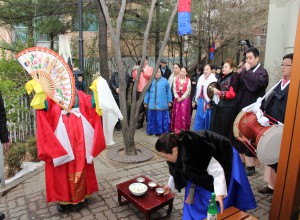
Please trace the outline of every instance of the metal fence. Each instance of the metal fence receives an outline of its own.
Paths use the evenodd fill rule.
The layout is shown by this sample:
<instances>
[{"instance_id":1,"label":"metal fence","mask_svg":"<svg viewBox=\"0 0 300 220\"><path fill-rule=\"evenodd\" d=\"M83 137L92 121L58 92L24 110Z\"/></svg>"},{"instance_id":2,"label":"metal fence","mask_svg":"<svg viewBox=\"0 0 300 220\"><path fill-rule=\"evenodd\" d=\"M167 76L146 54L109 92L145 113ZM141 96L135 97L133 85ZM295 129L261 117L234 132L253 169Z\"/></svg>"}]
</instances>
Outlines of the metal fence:
<instances>
[{"instance_id":1,"label":"metal fence","mask_svg":"<svg viewBox=\"0 0 300 220\"><path fill-rule=\"evenodd\" d=\"M89 78L88 74L89 75L94 74L99 71L100 71L100 63L99 59L95 59L85 58L84 61L85 72L88 73L86 77ZM137 56L136 58L128 57L124 57L123 56L122 61L127 73L131 72L132 67L136 65L133 59L138 60ZM187 57L183 56L183 65L188 67L194 64L198 60L198 56L197 53L192 53L191 51L191 54ZM166 60L167 58L167 64L172 71L173 71L173 65L176 63L180 63L180 57L165 57ZM109 58L108 65L110 73L118 71L117 70L117 66L115 58ZM148 60L150 66L154 67L155 65L155 57L149 57Z\"/></svg>"},{"instance_id":2,"label":"metal fence","mask_svg":"<svg viewBox=\"0 0 300 220\"><path fill-rule=\"evenodd\" d=\"M20 97L20 101L21 109L26 109L26 111L15 110L13 111L17 111L17 118L16 122L12 122L8 121L9 138L11 143L14 142L22 142L26 141L29 137L34 135L35 133L35 122L34 111L30 109L28 101L29 100L25 97Z\"/></svg>"}]
</instances>

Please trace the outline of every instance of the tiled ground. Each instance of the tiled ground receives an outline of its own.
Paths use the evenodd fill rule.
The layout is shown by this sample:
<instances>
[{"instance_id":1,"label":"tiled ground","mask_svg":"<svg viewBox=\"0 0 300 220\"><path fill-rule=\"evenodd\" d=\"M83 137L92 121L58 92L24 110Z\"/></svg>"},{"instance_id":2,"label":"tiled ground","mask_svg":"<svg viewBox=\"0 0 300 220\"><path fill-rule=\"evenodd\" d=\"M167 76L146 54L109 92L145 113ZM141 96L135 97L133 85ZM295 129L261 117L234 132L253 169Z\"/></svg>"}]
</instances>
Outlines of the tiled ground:
<instances>
[{"instance_id":1,"label":"tiled ground","mask_svg":"<svg viewBox=\"0 0 300 220\"><path fill-rule=\"evenodd\" d=\"M139 146L143 146L152 151L154 155L152 159L148 161L132 164L120 163L109 160L106 156L107 151L112 147L108 147L95 161L95 168L99 185L100 191L94 194L84 203L68 212L61 214L57 211L55 203L46 203L44 173L42 169L27 179L13 188L5 195L0 200L0 211L5 213L8 219L65 219L73 219L90 220L94 219L107 220L126 220L143 219L144 215L132 205L119 206L117 200L116 184L140 175L146 175L161 184L165 184L169 176L167 165L162 159L154 150L154 144L157 139L157 136L148 136L145 132L145 128L136 131L135 140ZM260 195L257 191L260 187L264 186L263 179L263 170L261 166L255 175L249 178L254 193L257 201L258 207L254 210L248 212L262 220L268 219L268 214L270 207L269 196ZM172 213L167 219L181 219L183 203L183 193L177 193L176 196ZM123 140L120 131L114 133L117 146L122 145ZM163 209L152 215L153 219L165 214L166 209Z\"/></svg>"}]
</instances>

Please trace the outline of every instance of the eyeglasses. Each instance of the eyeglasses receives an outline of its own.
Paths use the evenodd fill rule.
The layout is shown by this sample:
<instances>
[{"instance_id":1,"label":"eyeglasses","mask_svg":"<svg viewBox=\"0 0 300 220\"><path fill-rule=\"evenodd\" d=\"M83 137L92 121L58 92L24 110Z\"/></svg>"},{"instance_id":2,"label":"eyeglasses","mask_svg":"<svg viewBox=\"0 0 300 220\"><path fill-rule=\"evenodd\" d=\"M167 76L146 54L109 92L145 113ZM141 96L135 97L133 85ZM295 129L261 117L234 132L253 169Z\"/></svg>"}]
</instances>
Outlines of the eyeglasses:
<instances>
[{"instance_id":1,"label":"eyeglasses","mask_svg":"<svg viewBox=\"0 0 300 220\"><path fill-rule=\"evenodd\" d=\"M290 64L281 64L282 67L293 66Z\"/></svg>"}]
</instances>

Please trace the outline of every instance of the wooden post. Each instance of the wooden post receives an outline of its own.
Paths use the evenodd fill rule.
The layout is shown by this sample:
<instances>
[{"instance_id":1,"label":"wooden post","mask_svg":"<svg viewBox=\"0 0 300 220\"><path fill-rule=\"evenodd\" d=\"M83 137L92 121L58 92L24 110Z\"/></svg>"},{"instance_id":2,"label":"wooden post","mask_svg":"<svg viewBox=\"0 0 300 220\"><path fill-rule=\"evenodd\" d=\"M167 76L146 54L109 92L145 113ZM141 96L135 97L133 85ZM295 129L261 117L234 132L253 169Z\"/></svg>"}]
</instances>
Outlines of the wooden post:
<instances>
[{"instance_id":1,"label":"wooden post","mask_svg":"<svg viewBox=\"0 0 300 220\"><path fill-rule=\"evenodd\" d=\"M291 216L296 213L300 206L300 133L300 62L300 11L299 9L298 17L297 32L295 41L293 62L292 64L291 81L289 87L289 92L286 111L284 128L280 153L275 189L269 219L274 220L276 219L281 220L291 219Z\"/></svg>"}]
</instances>

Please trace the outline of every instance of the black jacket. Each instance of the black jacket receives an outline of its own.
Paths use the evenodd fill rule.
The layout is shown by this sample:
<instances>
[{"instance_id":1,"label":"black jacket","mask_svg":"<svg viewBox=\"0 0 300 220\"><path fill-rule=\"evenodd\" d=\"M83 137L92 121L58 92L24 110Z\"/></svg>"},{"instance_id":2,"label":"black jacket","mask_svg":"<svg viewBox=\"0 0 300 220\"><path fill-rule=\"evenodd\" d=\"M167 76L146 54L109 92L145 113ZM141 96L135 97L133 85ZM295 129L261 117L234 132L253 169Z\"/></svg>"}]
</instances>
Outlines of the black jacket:
<instances>
[{"instance_id":1,"label":"black jacket","mask_svg":"<svg viewBox=\"0 0 300 220\"><path fill-rule=\"evenodd\" d=\"M113 95L115 99L115 100L119 100L119 95L116 91L117 88L119 88L119 79L118 72L113 72L111 76L110 83L109 82L111 90ZM128 93L128 88L130 87L131 77L126 72L126 97Z\"/></svg>"},{"instance_id":2,"label":"black jacket","mask_svg":"<svg viewBox=\"0 0 300 220\"><path fill-rule=\"evenodd\" d=\"M1 91L0 93L0 135L1 143L7 143L9 141L8 136L7 121L6 114L4 106L4 102L3 101Z\"/></svg>"},{"instance_id":3,"label":"black jacket","mask_svg":"<svg viewBox=\"0 0 300 220\"><path fill-rule=\"evenodd\" d=\"M167 79L169 79L169 78L172 73L168 66L166 66L166 69L164 73L163 72L161 66L159 66L160 69L163 77Z\"/></svg>"},{"instance_id":4,"label":"black jacket","mask_svg":"<svg viewBox=\"0 0 300 220\"><path fill-rule=\"evenodd\" d=\"M233 154L231 142L226 138L213 132L205 130L199 131L185 131L184 135L178 145L178 157L176 163L172 163L168 162L170 173L174 177L175 187L179 191L186 186L186 180L188 180L195 184L204 188L210 191L214 191L213 184L213 177L208 174L207 169L211 159L213 157L219 162L224 170L227 186L229 186L229 182L231 177L232 161Z\"/></svg>"},{"instance_id":5,"label":"black jacket","mask_svg":"<svg viewBox=\"0 0 300 220\"><path fill-rule=\"evenodd\" d=\"M190 80L191 78L191 93L190 98L191 96L191 101L195 101L195 93L197 88L197 83L199 79L202 74L201 72L199 75L196 73L194 73L192 74ZM196 83L194 86L193 83L194 82Z\"/></svg>"}]
</instances>

